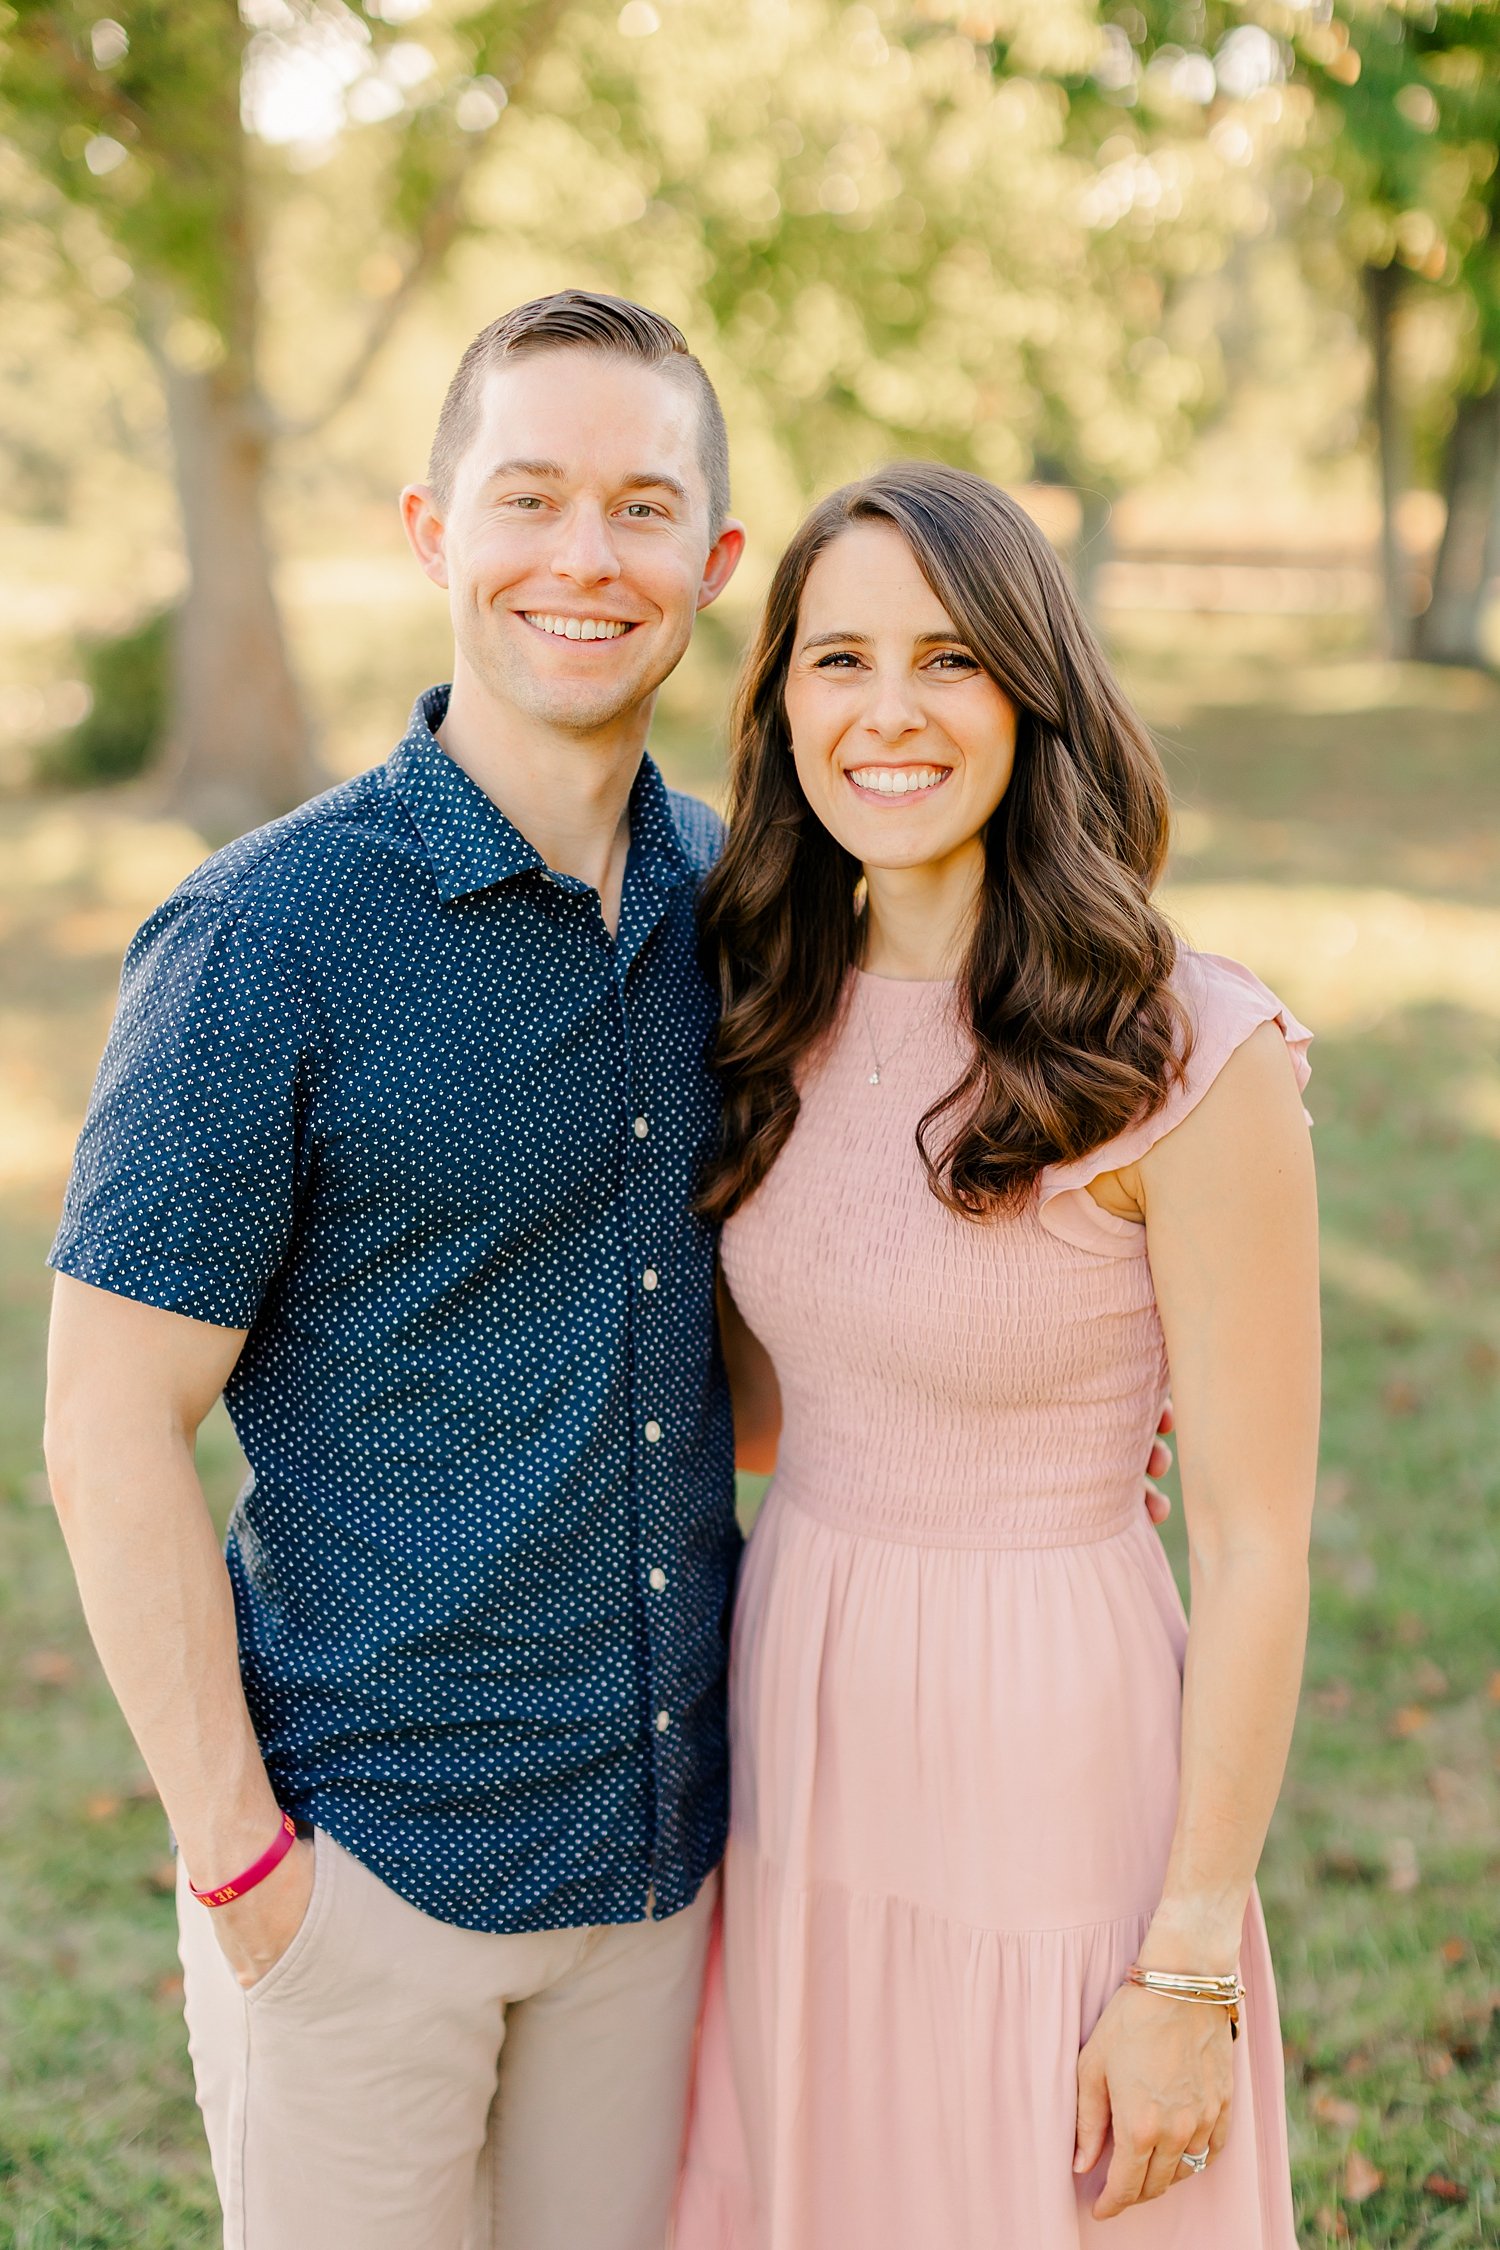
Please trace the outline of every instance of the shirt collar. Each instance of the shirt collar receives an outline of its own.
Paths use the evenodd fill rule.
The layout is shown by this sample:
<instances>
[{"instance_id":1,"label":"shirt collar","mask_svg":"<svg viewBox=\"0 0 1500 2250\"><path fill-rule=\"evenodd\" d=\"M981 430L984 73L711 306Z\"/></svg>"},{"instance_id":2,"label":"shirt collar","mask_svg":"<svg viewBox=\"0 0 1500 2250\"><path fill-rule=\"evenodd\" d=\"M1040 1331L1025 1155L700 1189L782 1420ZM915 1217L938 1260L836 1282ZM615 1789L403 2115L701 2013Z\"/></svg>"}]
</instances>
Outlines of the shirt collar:
<instances>
[{"instance_id":1,"label":"shirt collar","mask_svg":"<svg viewBox=\"0 0 1500 2250\"><path fill-rule=\"evenodd\" d=\"M450 687L446 683L425 690L416 700L405 735L386 765L388 782L405 806L420 834L444 904L530 872L545 871L546 862L501 810L444 750L435 735L447 711ZM629 805L630 874L640 873L663 891L692 878L693 870L679 837L663 777L648 754L633 784Z\"/></svg>"}]
</instances>

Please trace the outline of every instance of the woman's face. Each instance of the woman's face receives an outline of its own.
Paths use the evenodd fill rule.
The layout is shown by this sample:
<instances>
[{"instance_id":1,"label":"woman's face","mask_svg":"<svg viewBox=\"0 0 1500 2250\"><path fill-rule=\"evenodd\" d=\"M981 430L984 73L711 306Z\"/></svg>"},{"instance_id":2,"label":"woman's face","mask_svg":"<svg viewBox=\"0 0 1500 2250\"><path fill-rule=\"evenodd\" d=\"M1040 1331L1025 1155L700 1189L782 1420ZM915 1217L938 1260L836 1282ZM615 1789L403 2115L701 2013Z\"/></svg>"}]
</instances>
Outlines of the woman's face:
<instances>
[{"instance_id":1,"label":"woman's face","mask_svg":"<svg viewBox=\"0 0 1500 2250\"><path fill-rule=\"evenodd\" d=\"M868 868L906 869L948 859L979 836L1006 792L1014 766L1016 708L968 649L898 531L880 523L856 523L838 535L813 564L804 588L785 689L785 706L798 778L814 814L844 847Z\"/></svg>"}]
</instances>

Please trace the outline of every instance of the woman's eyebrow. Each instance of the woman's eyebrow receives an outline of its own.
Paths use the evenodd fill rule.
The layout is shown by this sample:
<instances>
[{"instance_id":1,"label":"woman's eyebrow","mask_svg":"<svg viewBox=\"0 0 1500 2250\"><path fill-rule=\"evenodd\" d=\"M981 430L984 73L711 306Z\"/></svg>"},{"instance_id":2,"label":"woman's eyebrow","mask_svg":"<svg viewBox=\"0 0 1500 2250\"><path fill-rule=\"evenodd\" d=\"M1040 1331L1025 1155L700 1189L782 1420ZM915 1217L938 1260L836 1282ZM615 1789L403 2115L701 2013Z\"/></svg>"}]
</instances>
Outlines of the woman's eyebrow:
<instances>
[{"instance_id":1,"label":"woman's eyebrow","mask_svg":"<svg viewBox=\"0 0 1500 2250\"><path fill-rule=\"evenodd\" d=\"M832 631L810 636L800 644L803 649L813 649L831 645L869 645L871 636L855 631ZM951 629L946 631L932 631L916 636L915 645L919 647L942 645L968 646L964 635Z\"/></svg>"}]
</instances>

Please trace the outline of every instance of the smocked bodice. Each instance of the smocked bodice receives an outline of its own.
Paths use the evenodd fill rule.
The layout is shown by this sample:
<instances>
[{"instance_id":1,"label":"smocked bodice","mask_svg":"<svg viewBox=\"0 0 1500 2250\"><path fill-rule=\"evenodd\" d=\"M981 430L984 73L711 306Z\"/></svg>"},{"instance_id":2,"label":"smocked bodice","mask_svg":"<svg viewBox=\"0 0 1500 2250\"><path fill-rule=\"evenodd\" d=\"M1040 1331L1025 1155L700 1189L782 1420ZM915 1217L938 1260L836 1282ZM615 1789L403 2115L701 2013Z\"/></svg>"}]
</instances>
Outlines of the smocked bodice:
<instances>
[{"instance_id":1,"label":"smocked bodice","mask_svg":"<svg viewBox=\"0 0 1500 2250\"><path fill-rule=\"evenodd\" d=\"M812 1512L925 1543L1055 1545L1108 1536L1139 1511L1142 1471L1164 1393L1165 1358L1147 1261L1088 1251L1052 1232L1037 1208L980 1222L957 1217L929 1191L914 1135L923 1111L962 1074L966 1053L951 986L892 982L857 974L840 1024L805 1075L797 1125L769 1177L724 1232L724 1267L735 1299L776 1364L784 1415L777 1483Z\"/></svg>"},{"instance_id":2,"label":"smocked bodice","mask_svg":"<svg viewBox=\"0 0 1500 2250\"><path fill-rule=\"evenodd\" d=\"M1211 956L1184 954L1174 980L1196 1030L1187 1079L1154 1118L1073 1166L1050 1169L1025 1210L978 1222L956 1216L930 1192L914 1138L923 1111L963 1074L968 1050L953 987L853 976L840 1020L803 1072L798 1121L770 1175L724 1230L724 1269L738 1305L776 1364L784 1415L777 1481L784 1495L819 1516L923 1544L1050 1546L1097 1540L1125 1527L1138 1514L1144 1468L1168 1373L1142 1228L1104 1213L1086 1192L1090 1177L1133 1158L1191 1107L1231 1050L1260 1020L1280 1020L1301 1078L1307 1036L1249 971Z\"/></svg>"}]
</instances>

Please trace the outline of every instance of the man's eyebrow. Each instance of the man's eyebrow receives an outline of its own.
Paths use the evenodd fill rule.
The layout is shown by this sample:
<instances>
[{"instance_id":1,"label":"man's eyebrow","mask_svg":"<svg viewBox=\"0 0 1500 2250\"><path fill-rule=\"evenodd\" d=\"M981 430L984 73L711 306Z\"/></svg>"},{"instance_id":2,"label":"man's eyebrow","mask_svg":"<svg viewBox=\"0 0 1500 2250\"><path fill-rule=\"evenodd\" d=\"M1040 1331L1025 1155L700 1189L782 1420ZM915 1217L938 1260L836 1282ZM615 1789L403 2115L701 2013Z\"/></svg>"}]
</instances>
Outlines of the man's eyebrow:
<instances>
[{"instance_id":1,"label":"man's eyebrow","mask_svg":"<svg viewBox=\"0 0 1500 2250\"><path fill-rule=\"evenodd\" d=\"M652 470L634 473L621 480L622 488L633 491L655 489L667 491L684 504L689 504L691 499L688 489L679 479L664 471Z\"/></svg>"},{"instance_id":2,"label":"man's eyebrow","mask_svg":"<svg viewBox=\"0 0 1500 2250\"><path fill-rule=\"evenodd\" d=\"M517 477L556 482L565 481L568 473L564 465L556 461L526 458L514 458L496 464L488 473L486 484ZM620 488L628 491L659 490L667 492L684 505L690 505L692 495L679 479L665 471L652 469L633 473L620 480Z\"/></svg>"},{"instance_id":3,"label":"man's eyebrow","mask_svg":"<svg viewBox=\"0 0 1500 2250\"><path fill-rule=\"evenodd\" d=\"M486 484L510 477L527 477L542 480L562 481L566 474L563 465L554 461L526 458L513 458L499 463L492 467L485 480Z\"/></svg>"}]
</instances>

